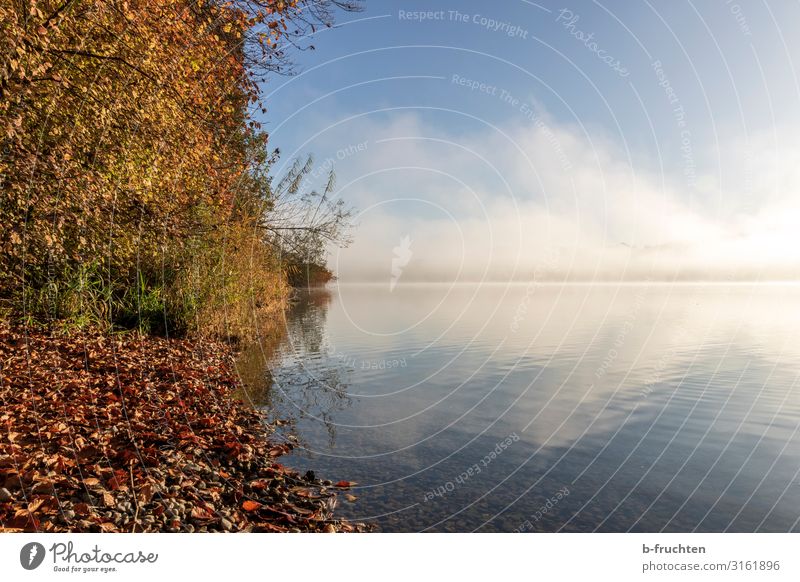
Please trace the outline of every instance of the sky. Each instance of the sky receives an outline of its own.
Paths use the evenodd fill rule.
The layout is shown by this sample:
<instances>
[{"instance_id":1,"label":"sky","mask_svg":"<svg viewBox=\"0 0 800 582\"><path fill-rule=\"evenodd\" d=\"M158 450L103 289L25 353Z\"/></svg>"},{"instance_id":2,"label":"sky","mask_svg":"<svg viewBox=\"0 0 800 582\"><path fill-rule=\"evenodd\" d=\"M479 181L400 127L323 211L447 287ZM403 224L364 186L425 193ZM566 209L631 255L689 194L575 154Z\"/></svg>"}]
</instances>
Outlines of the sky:
<instances>
[{"instance_id":1,"label":"sky","mask_svg":"<svg viewBox=\"0 0 800 582\"><path fill-rule=\"evenodd\" d=\"M295 75L271 78L263 88L268 111L261 119L281 157L273 172L280 177L296 158L312 155L319 169L336 168L336 194L354 209L353 241L346 249L330 248L329 261L341 282L371 281L391 285L415 281L780 280L800 278L800 78L799 2L783 1L678 0L533 2L527 0L395 2L367 0L363 13L339 13L336 27L319 31L306 40L315 48L294 54Z\"/></svg>"}]
</instances>

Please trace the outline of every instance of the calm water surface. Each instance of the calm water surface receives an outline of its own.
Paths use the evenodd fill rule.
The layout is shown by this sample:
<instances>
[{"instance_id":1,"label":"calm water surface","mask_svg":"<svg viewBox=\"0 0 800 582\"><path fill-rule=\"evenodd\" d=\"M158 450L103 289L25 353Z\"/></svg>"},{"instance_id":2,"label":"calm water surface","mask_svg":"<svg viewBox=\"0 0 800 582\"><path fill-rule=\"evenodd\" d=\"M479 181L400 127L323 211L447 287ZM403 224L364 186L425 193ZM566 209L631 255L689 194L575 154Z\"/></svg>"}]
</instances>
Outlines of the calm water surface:
<instances>
[{"instance_id":1,"label":"calm water surface","mask_svg":"<svg viewBox=\"0 0 800 582\"><path fill-rule=\"evenodd\" d=\"M255 399L279 418L290 418L302 445L283 462L325 478L356 481L356 503L339 502L340 516L373 522L386 531L798 531L800 515L800 343L800 286L759 285L421 285L408 284L389 290L388 285L346 285L304 294L286 320L287 333L278 347L261 346L249 356L259 367L264 386Z\"/></svg>"}]
</instances>

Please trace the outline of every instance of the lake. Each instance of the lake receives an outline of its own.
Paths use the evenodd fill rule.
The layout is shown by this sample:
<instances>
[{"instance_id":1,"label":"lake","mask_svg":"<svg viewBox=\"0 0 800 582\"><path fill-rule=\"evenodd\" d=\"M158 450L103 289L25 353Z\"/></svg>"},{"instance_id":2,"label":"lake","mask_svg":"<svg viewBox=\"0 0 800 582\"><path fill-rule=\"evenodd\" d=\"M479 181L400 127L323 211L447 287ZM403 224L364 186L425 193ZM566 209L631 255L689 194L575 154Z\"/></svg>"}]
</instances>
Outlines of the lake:
<instances>
[{"instance_id":1,"label":"lake","mask_svg":"<svg viewBox=\"0 0 800 582\"><path fill-rule=\"evenodd\" d=\"M286 318L286 335L245 354L263 382L253 399L274 417L291 420L287 429L298 436L299 446L281 462L326 479L355 481L353 502L339 499L338 516L375 523L381 531L581 531L706 532L798 531L800 518L800 341L800 286L772 284L686 284L570 285L519 283L515 284L459 284L343 285L302 293Z\"/></svg>"}]
</instances>

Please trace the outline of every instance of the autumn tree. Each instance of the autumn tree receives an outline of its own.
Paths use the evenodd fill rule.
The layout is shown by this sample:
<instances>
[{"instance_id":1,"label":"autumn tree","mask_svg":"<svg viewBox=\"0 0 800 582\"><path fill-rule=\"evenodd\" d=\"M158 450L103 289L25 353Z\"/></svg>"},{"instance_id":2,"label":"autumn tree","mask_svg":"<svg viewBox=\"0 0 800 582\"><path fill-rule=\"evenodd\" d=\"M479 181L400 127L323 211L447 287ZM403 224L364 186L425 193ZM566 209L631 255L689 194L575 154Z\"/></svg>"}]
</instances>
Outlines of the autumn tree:
<instances>
[{"instance_id":1,"label":"autumn tree","mask_svg":"<svg viewBox=\"0 0 800 582\"><path fill-rule=\"evenodd\" d=\"M357 5L333 1L275 0L0 0L0 259L0 300L26 316L48 314L53 317L75 314L101 321L142 316L142 308L177 313L188 327L204 308L231 301L245 310L281 291L270 256L270 239L258 233L275 202L253 169L265 164L266 138L248 112L263 107L258 89L266 74L288 71L292 49L307 47L304 37L318 26L330 25L335 8L354 9ZM235 253L249 253L259 280L237 280L224 261Z\"/></svg>"}]
</instances>

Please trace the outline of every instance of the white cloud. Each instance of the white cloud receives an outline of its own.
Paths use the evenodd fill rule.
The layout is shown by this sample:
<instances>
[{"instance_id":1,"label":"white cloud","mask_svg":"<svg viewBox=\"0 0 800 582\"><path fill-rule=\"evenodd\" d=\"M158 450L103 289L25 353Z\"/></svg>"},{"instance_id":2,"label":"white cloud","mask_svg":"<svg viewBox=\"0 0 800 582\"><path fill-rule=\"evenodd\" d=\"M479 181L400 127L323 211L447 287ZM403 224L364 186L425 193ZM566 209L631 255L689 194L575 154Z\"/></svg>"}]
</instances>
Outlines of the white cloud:
<instances>
[{"instance_id":1,"label":"white cloud","mask_svg":"<svg viewBox=\"0 0 800 582\"><path fill-rule=\"evenodd\" d=\"M359 118L332 128L310 146L335 151L350 142L368 142L366 150L337 162L342 195L361 211L352 247L332 252L332 261L341 280L390 281L392 250L405 235L414 240L414 254L403 272L403 282L432 280L529 279L534 275L553 279L728 278L788 278L800 275L800 230L800 141L790 135L759 134L747 140L733 140L717 150L698 151L698 159L714 161L699 174L694 189L687 188L679 167L661 174L657 160L645 167L630 160L624 148L606 139L545 119L538 126L494 128L470 124L457 135L447 134L413 114L404 113L389 120Z\"/></svg>"}]
</instances>

